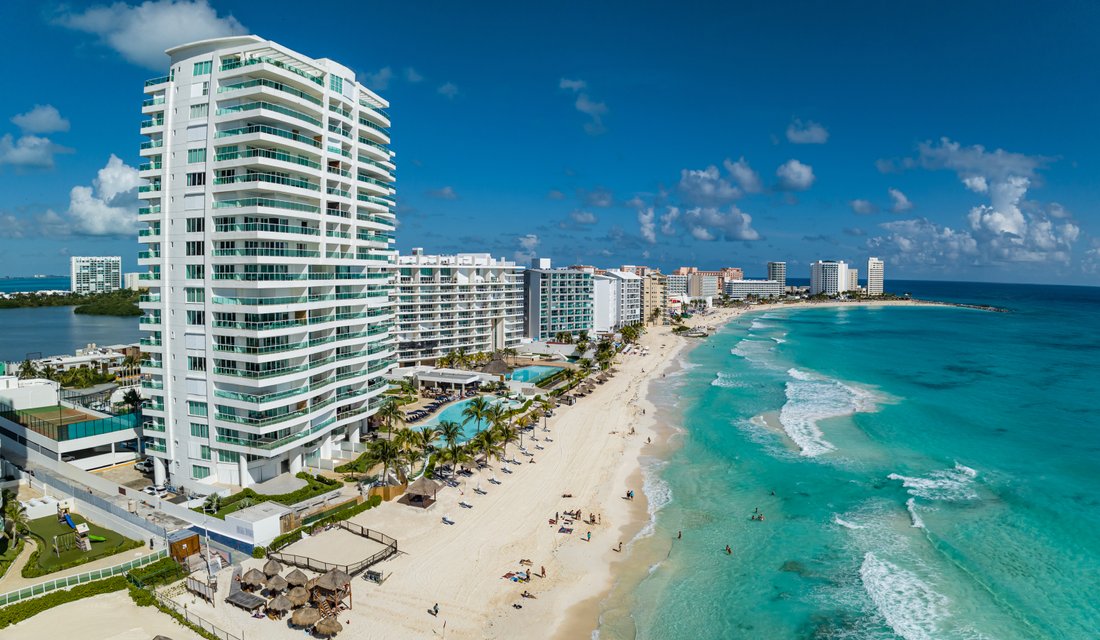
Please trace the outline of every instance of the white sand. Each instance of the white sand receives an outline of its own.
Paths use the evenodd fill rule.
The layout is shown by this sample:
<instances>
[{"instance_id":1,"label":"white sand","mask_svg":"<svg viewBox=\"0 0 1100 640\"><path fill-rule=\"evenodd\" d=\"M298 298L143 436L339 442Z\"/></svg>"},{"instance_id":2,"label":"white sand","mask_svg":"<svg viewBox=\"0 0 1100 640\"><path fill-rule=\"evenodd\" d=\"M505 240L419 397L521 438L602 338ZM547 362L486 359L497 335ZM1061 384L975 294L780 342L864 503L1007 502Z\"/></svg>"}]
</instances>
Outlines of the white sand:
<instances>
[{"instance_id":1,"label":"white sand","mask_svg":"<svg viewBox=\"0 0 1100 640\"><path fill-rule=\"evenodd\" d=\"M134 604L127 591L122 591L90 597L56 607L10 627L0 630L0 636L7 640L38 640L60 638L71 638L75 640L149 640L157 635L164 635L175 640L203 640L200 636L177 622L154 607L139 607Z\"/></svg>"},{"instance_id":2,"label":"white sand","mask_svg":"<svg viewBox=\"0 0 1100 640\"><path fill-rule=\"evenodd\" d=\"M323 562L335 564L348 565L355 563L383 550L385 545L350 532L341 528L334 528L314 536L305 538L279 551L283 553L304 556Z\"/></svg>"}]
</instances>

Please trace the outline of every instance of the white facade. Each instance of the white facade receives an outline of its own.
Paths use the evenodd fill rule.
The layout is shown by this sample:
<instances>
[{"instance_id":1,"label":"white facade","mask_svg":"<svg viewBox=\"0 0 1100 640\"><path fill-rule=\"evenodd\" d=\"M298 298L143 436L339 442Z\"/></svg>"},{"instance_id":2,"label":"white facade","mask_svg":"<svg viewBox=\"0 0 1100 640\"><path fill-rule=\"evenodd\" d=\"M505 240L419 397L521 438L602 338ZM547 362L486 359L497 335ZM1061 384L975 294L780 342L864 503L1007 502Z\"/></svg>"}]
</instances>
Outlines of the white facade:
<instances>
[{"instance_id":1,"label":"white facade","mask_svg":"<svg viewBox=\"0 0 1100 640\"><path fill-rule=\"evenodd\" d=\"M523 268L512 262L494 258L484 253L462 253L455 255L425 255L415 248L412 255L398 256L397 306L397 325L398 359L402 366L421 364L459 349L469 353L494 351L517 346L523 338Z\"/></svg>"},{"instance_id":2,"label":"white facade","mask_svg":"<svg viewBox=\"0 0 1100 640\"><path fill-rule=\"evenodd\" d=\"M848 273L847 284L846 291L856 291L860 290L859 281L858 269L853 268L848 268Z\"/></svg>"},{"instance_id":3,"label":"white facade","mask_svg":"<svg viewBox=\"0 0 1100 640\"><path fill-rule=\"evenodd\" d=\"M612 332L626 326L640 323L643 319L643 279L633 273L623 271L611 270L601 274L595 275L593 279L594 295L594 327L596 332L601 333Z\"/></svg>"},{"instance_id":4,"label":"white facade","mask_svg":"<svg viewBox=\"0 0 1100 640\"><path fill-rule=\"evenodd\" d=\"M93 293L104 293L119 290L122 286L121 256L72 256L71 261L71 292L82 294Z\"/></svg>"},{"instance_id":5,"label":"white facade","mask_svg":"<svg viewBox=\"0 0 1100 640\"><path fill-rule=\"evenodd\" d=\"M744 299L751 295L756 298L762 298L779 297L783 295L785 287L777 281L771 280L730 280L725 282L725 289L724 293L731 298L736 299Z\"/></svg>"},{"instance_id":6,"label":"white facade","mask_svg":"<svg viewBox=\"0 0 1100 640\"><path fill-rule=\"evenodd\" d=\"M767 262L767 280L779 282L781 286L785 289L786 285L786 262Z\"/></svg>"},{"instance_id":7,"label":"white facade","mask_svg":"<svg viewBox=\"0 0 1100 640\"><path fill-rule=\"evenodd\" d=\"M123 279L123 286L129 290L139 290L145 287L141 279L141 272L129 272L124 274Z\"/></svg>"},{"instance_id":8,"label":"white facade","mask_svg":"<svg viewBox=\"0 0 1100 640\"><path fill-rule=\"evenodd\" d=\"M883 294L884 290L884 261L876 257L871 257L868 259L867 274L867 286L866 291L867 295L878 296Z\"/></svg>"},{"instance_id":9,"label":"white facade","mask_svg":"<svg viewBox=\"0 0 1100 640\"><path fill-rule=\"evenodd\" d=\"M720 277L716 275L701 273L694 273L687 276L688 280L687 291L688 296L693 299L707 298L711 298L720 294L719 283Z\"/></svg>"},{"instance_id":10,"label":"white facade","mask_svg":"<svg viewBox=\"0 0 1100 640\"><path fill-rule=\"evenodd\" d=\"M823 261L819 260L811 264L811 276L810 295L824 294L829 295L837 295L846 291L848 283L848 267L846 263L841 261Z\"/></svg>"},{"instance_id":11,"label":"white facade","mask_svg":"<svg viewBox=\"0 0 1100 640\"><path fill-rule=\"evenodd\" d=\"M688 292L688 275L671 274L666 276L667 289L666 293L668 297L674 297L679 298L686 297Z\"/></svg>"},{"instance_id":12,"label":"white facade","mask_svg":"<svg viewBox=\"0 0 1100 640\"><path fill-rule=\"evenodd\" d=\"M593 327L596 333L607 333L613 330L618 321L617 312L617 284L614 278L602 274L593 276Z\"/></svg>"},{"instance_id":13,"label":"white facade","mask_svg":"<svg viewBox=\"0 0 1100 640\"><path fill-rule=\"evenodd\" d=\"M247 486L328 458L337 440L357 441L368 416L377 411L387 372L394 365L392 286L394 262L393 170L386 101L356 81L353 70L331 60L311 58L253 35L195 42L170 49L171 66L168 75L145 82L145 90L141 176L148 181L138 195L147 201L138 218L148 224L138 239L147 246L138 262L149 269L141 281L150 288L143 300L143 393L148 397L143 428L146 452L154 458L157 483L169 472L173 483L217 482Z\"/></svg>"},{"instance_id":14,"label":"white facade","mask_svg":"<svg viewBox=\"0 0 1100 640\"><path fill-rule=\"evenodd\" d=\"M532 259L532 268L525 270L525 306L526 336L533 340L553 340L558 333L568 333L575 336L583 331L594 332L594 284L592 271L581 269L552 269L550 259Z\"/></svg>"}]
</instances>

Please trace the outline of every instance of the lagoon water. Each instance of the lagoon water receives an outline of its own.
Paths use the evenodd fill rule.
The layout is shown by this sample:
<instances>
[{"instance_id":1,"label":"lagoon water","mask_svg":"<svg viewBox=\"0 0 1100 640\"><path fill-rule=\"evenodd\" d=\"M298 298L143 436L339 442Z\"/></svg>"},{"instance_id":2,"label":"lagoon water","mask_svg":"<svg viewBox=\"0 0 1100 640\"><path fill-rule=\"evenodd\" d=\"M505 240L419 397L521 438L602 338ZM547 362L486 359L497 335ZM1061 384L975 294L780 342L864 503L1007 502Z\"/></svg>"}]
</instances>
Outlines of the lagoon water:
<instances>
[{"instance_id":1,"label":"lagoon water","mask_svg":"<svg viewBox=\"0 0 1100 640\"><path fill-rule=\"evenodd\" d=\"M645 487L657 515L644 536L632 545L631 558L649 568L622 580L604 606L599 638L696 638L942 639L1095 638L1100 630L1100 425L1098 357L1100 353L1100 288L912 283L915 295L1008 307L1004 314L953 308L853 308L774 311L744 316L696 348L657 394L667 421L683 430L667 461L655 461ZM767 516L763 522L749 519L756 508Z\"/></svg>"},{"instance_id":2,"label":"lagoon water","mask_svg":"<svg viewBox=\"0 0 1100 640\"><path fill-rule=\"evenodd\" d=\"M101 346L136 343L142 336L137 317L124 317L83 315L73 314L73 307L39 307L33 308L0 309L0 361L16 362L31 357L71 354L90 343L95 343Z\"/></svg>"}]
</instances>

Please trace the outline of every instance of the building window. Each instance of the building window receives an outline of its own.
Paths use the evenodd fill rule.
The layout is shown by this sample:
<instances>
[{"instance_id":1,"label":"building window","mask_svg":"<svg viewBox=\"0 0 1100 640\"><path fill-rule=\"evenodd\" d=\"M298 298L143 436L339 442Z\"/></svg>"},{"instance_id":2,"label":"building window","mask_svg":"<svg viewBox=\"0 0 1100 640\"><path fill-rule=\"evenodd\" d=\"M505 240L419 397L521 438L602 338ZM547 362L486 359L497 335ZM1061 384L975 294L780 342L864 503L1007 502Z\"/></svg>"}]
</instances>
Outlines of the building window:
<instances>
[{"instance_id":1,"label":"building window","mask_svg":"<svg viewBox=\"0 0 1100 640\"><path fill-rule=\"evenodd\" d=\"M189 287L185 288L186 296L186 301L189 303L201 303L205 301L205 289Z\"/></svg>"},{"instance_id":2,"label":"building window","mask_svg":"<svg viewBox=\"0 0 1100 640\"><path fill-rule=\"evenodd\" d=\"M204 218L186 218L186 232L191 233L199 233L204 232Z\"/></svg>"},{"instance_id":3,"label":"building window","mask_svg":"<svg viewBox=\"0 0 1100 640\"><path fill-rule=\"evenodd\" d=\"M205 424L192 422L190 425L190 432L193 437L209 438L209 426Z\"/></svg>"},{"instance_id":4,"label":"building window","mask_svg":"<svg viewBox=\"0 0 1100 640\"><path fill-rule=\"evenodd\" d=\"M219 461L225 463L234 463L239 461L239 455L237 452L221 450L218 450Z\"/></svg>"},{"instance_id":5,"label":"building window","mask_svg":"<svg viewBox=\"0 0 1100 640\"><path fill-rule=\"evenodd\" d=\"M198 401L188 401L188 411L189 415L203 417L207 417L208 413L207 407L207 403Z\"/></svg>"},{"instance_id":6,"label":"building window","mask_svg":"<svg viewBox=\"0 0 1100 640\"><path fill-rule=\"evenodd\" d=\"M205 272L204 265L190 265L186 265L186 279L205 279Z\"/></svg>"},{"instance_id":7,"label":"building window","mask_svg":"<svg viewBox=\"0 0 1100 640\"><path fill-rule=\"evenodd\" d=\"M207 467L196 465L192 465L192 477L196 479L203 479L209 476L211 472L209 468Z\"/></svg>"},{"instance_id":8,"label":"building window","mask_svg":"<svg viewBox=\"0 0 1100 640\"><path fill-rule=\"evenodd\" d=\"M207 150L204 148L199 149L188 149L188 163L201 163L206 161Z\"/></svg>"},{"instance_id":9,"label":"building window","mask_svg":"<svg viewBox=\"0 0 1100 640\"><path fill-rule=\"evenodd\" d=\"M200 256L205 255L204 248L204 241L187 241L185 245L185 252L187 256Z\"/></svg>"},{"instance_id":10,"label":"building window","mask_svg":"<svg viewBox=\"0 0 1100 640\"><path fill-rule=\"evenodd\" d=\"M334 75L330 75L330 89L338 93L342 93L343 86L342 88L343 81L342 77Z\"/></svg>"},{"instance_id":11,"label":"building window","mask_svg":"<svg viewBox=\"0 0 1100 640\"><path fill-rule=\"evenodd\" d=\"M203 62L198 62L194 63L193 70L193 75L197 76L200 75L206 75L211 73L212 65L212 61L205 61Z\"/></svg>"},{"instance_id":12,"label":"building window","mask_svg":"<svg viewBox=\"0 0 1100 640\"><path fill-rule=\"evenodd\" d=\"M186 186L190 187L197 186L205 186L205 172L202 173L188 173L186 176Z\"/></svg>"},{"instance_id":13,"label":"building window","mask_svg":"<svg viewBox=\"0 0 1100 640\"><path fill-rule=\"evenodd\" d=\"M205 324L205 315L204 311L198 310L187 310L187 323L190 325L196 325L200 326Z\"/></svg>"},{"instance_id":14,"label":"building window","mask_svg":"<svg viewBox=\"0 0 1100 640\"><path fill-rule=\"evenodd\" d=\"M211 450L209 446L205 445L200 445L200 458L207 461L211 460Z\"/></svg>"},{"instance_id":15,"label":"building window","mask_svg":"<svg viewBox=\"0 0 1100 640\"><path fill-rule=\"evenodd\" d=\"M191 371L202 372L206 371L206 359L203 357L188 356L188 370Z\"/></svg>"},{"instance_id":16,"label":"building window","mask_svg":"<svg viewBox=\"0 0 1100 640\"><path fill-rule=\"evenodd\" d=\"M190 115L191 119L205 118L208 114L209 104L206 103L191 105L190 108Z\"/></svg>"}]
</instances>

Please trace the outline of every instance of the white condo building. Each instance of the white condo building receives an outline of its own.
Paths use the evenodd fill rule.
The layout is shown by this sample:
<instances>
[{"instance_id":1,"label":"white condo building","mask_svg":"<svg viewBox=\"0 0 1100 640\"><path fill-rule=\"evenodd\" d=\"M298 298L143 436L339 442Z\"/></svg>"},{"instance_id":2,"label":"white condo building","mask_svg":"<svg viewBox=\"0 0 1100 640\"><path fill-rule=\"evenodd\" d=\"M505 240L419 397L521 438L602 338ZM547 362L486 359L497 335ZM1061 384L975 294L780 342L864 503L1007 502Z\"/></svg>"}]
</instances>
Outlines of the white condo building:
<instances>
[{"instance_id":1,"label":"white condo building","mask_svg":"<svg viewBox=\"0 0 1100 640\"><path fill-rule=\"evenodd\" d=\"M783 296L786 288L776 280L726 280L724 293L732 299L744 299L750 296L757 298L770 298Z\"/></svg>"},{"instance_id":2,"label":"white condo building","mask_svg":"<svg viewBox=\"0 0 1100 640\"><path fill-rule=\"evenodd\" d=\"M121 256L73 256L70 261L71 269L71 292L80 294L95 293L104 293L119 290L122 286Z\"/></svg>"},{"instance_id":3,"label":"white condo building","mask_svg":"<svg viewBox=\"0 0 1100 640\"><path fill-rule=\"evenodd\" d=\"M523 305L523 267L485 253L462 253L454 255L424 255L422 249L413 249L412 255L398 256L398 276L396 288L398 360L402 366L417 365L434 360L452 351L461 349L468 353L487 352L514 347L522 342L524 326Z\"/></svg>"},{"instance_id":4,"label":"white condo building","mask_svg":"<svg viewBox=\"0 0 1100 640\"><path fill-rule=\"evenodd\" d=\"M683 298L687 296L688 290L688 275L674 274L670 274L666 276L667 291L666 292L667 297L674 298Z\"/></svg>"},{"instance_id":5,"label":"white condo building","mask_svg":"<svg viewBox=\"0 0 1100 640\"><path fill-rule=\"evenodd\" d=\"M171 48L168 75L145 82L141 176L148 180L138 194L146 201L138 216L148 227L140 232L142 277L149 290L141 301L143 338L144 452L153 457L156 483L218 482L246 486L319 463L343 439L356 442L387 386L385 375L394 364L392 283L394 264L394 182L387 102L358 82L352 69L328 59L314 59L254 35L200 41Z\"/></svg>"},{"instance_id":6,"label":"white condo building","mask_svg":"<svg viewBox=\"0 0 1100 640\"><path fill-rule=\"evenodd\" d=\"M767 262L767 280L779 282L781 287L785 290L786 286L786 262Z\"/></svg>"},{"instance_id":7,"label":"white condo building","mask_svg":"<svg viewBox=\"0 0 1100 640\"><path fill-rule=\"evenodd\" d=\"M594 302L594 330L599 333L612 332L626 326L641 323L643 319L643 278L630 272L612 270L593 276Z\"/></svg>"},{"instance_id":8,"label":"white condo building","mask_svg":"<svg viewBox=\"0 0 1100 640\"><path fill-rule=\"evenodd\" d=\"M810 295L822 294L829 295L837 295L846 291L849 277L848 267L845 262L828 260L824 261L820 260L811 264L811 274Z\"/></svg>"},{"instance_id":9,"label":"white condo building","mask_svg":"<svg viewBox=\"0 0 1100 640\"><path fill-rule=\"evenodd\" d=\"M867 284L866 291L867 295L876 296L883 295L884 289L884 261L876 257L871 257L868 259L867 274Z\"/></svg>"},{"instance_id":10,"label":"white condo building","mask_svg":"<svg viewBox=\"0 0 1100 640\"><path fill-rule=\"evenodd\" d=\"M859 280L858 269L849 267L848 272L847 284L846 291L860 291Z\"/></svg>"},{"instance_id":11,"label":"white condo building","mask_svg":"<svg viewBox=\"0 0 1100 640\"><path fill-rule=\"evenodd\" d=\"M594 332L594 286L593 275L590 270L577 268L552 268L550 259L536 258L532 260L532 267L525 271L525 317L527 338L537 341L553 340L558 333L567 333L575 336L583 331Z\"/></svg>"}]
</instances>

